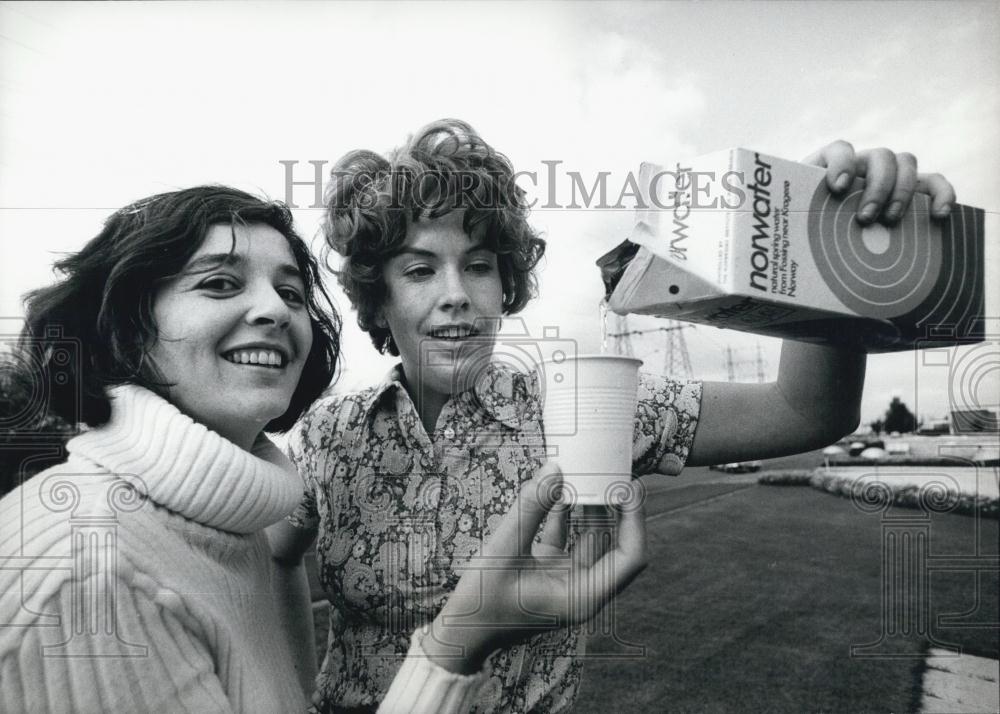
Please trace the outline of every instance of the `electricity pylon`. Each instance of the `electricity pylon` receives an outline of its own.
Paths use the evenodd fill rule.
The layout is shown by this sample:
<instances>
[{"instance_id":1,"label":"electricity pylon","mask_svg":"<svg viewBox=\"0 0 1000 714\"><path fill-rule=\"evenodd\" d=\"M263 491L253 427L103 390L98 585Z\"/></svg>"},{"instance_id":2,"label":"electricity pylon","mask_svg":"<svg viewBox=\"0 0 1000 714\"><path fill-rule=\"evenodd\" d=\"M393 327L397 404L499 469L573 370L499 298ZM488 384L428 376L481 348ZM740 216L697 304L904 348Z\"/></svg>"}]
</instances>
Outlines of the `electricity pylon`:
<instances>
[{"instance_id":1,"label":"electricity pylon","mask_svg":"<svg viewBox=\"0 0 1000 714\"><path fill-rule=\"evenodd\" d=\"M736 382L736 367L740 365L750 364L749 360L735 360L733 354L733 348L727 345L725 349L725 363L728 380L730 382ZM761 346L757 342L756 349L756 356L753 362L755 368L757 383L763 383L766 379L766 367Z\"/></svg>"},{"instance_id":2,"label":"electricity pylon","mask_svg":"<svg viewBox=\"0 0 1000 714\"><path fill-rule=\"evenodd\" d=\"M626 316L615 315L614 330L608 333L608 337L614 338L612 350L615 354L634 357L634 350L631 339L634 336L661 332L665 333L664 356L664 374L675 379L689 379L693 377L693 371L683 332L686 329L693 329L693 325L683 324L673 320L666 320L666 326L639 330L629 330Z\"/></svg>"}]
</instances>

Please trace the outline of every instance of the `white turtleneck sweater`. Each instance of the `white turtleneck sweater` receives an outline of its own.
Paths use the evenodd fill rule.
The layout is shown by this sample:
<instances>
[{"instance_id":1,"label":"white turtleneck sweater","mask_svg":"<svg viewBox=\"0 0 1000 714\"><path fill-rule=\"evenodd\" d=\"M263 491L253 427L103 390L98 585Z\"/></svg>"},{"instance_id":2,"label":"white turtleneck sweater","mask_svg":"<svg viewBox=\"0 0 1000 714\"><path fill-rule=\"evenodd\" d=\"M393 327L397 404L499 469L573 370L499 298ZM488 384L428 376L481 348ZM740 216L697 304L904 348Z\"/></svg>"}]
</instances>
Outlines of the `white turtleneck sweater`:
<instances>
[{"instance_id":1,"label":"white turtleneck sweater","mask_svg":"<svg viewBox=\"0 0 1000 714\"><path fill-rule=\"evenodd\" d=\"M68 442L69 460L32 478L0 500L0 712L299 712L306 707L286 637L279 624L270 550L263 529L287 515L302 497L303 483L286 457L263 435L249 453L196 422L153 393L134 386L113 388L111 421ZM411 682L397 682L390 697L409 710L418 698L431 712L438 701L463 710L479 683L414 660L407 668Z\"/></svg>"}]
</instances>

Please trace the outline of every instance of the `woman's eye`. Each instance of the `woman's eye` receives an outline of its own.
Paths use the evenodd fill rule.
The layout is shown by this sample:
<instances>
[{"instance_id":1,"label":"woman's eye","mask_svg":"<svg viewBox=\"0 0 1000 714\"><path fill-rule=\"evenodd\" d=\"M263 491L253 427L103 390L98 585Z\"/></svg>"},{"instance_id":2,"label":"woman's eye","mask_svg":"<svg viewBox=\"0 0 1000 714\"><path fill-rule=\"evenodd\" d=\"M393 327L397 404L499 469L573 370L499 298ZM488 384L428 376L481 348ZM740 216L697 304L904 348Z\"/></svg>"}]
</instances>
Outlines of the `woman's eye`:
<instances>
[{"instance_id":1,"label":"woman's eye","mask_svg":"<svg viewBox=\"0 0 1000 714\"><path fill-rule=\"evenodd\" d=\"M413 266L404 271L404 276L410 278L419 279L428 277L433 275L433 270L427 266Z\"/></svg>"},{"instance_id":2,"label":"woman's eye","mask_svg":"<svg viewBox=\"0 0 1000 714\"><path fill-rule=\"evenodd\" d=\"M218 292L223 291L231 291L240 287L235 279L225 276L216 276L203 281L199 286L200 288Z\"/></svg>"},{"instance_id":3,"label":"woman's eye","mask_svg":"<svg viewBox=\"0 0 1000 714\"><path fill-rule=\"evenodd\" d=\"M483 274L487 274L493 271L493 264L486 261L479 261L469 265L469 270L475 273Z\"/></svg>"},{"instance_id":4,"label":"woman's eye","mask_svg":"<svg viewBox=\"0 0 1000 714\"><path fill-rule=\"evenodd\" d=\"M300 305L305 303L305 299L303 295L299 290L292 288L280 288L278 292L282 297L286 301L293 304Z\"/></svg>"}]
</instances>

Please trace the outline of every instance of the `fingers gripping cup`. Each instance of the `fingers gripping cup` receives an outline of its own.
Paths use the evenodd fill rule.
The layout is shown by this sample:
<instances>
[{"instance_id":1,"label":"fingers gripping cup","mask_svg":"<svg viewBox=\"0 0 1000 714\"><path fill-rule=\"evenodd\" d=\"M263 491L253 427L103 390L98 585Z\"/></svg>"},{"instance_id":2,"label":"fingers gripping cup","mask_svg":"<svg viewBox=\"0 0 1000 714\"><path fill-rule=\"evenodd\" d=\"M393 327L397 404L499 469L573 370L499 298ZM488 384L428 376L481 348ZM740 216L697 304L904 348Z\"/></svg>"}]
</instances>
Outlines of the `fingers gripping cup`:
<instances>
[{"instance_id":1,"label":"fingers gripping cup","mask_svg":"<svg viewBox=\"0 0 1000 714\"><path fill-rule=\"evenodd\" d=\"M637 398L639 359L612 355L579 355L547 360L538 366L539 382L542 388L542 417L548 454L561 468L564 481L564 502L574 505L604 505L616 503L628 491L631 475L633 428Z\"/></svg>"}]
</instances>

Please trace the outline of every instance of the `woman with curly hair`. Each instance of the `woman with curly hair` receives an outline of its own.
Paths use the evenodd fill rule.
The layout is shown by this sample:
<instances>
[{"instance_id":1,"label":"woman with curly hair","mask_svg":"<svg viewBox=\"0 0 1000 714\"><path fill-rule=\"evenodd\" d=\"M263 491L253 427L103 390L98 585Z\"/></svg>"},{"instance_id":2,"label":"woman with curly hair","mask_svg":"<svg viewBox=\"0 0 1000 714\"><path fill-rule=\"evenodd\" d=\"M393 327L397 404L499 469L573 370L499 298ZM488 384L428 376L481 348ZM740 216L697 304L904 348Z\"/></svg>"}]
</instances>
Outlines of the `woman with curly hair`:
<instances>
[{"instance_id":1,"label":"woman with curly hair","mask_svg":"<svg viewBox=\"0 0 1000 714\"><path fill-rule=\"evenodd\" d=\"M374 708L386 693L413 626L431 623L443 608L451 608L457 583L486 538L495 535L521 485L541 466L545 453L537 380L492 358L502 317L522 310L535 290L534 271L546 245L527 222L528 205L511 163L465 122L452 119L431 123L386 157L366 150L349 152L335 164L327 191L325 231L328 245L344 258L337 275L374 347L401 358L382 383L359 392L326 397L315 404L292 433L290 454L308 483L303 503L281 528L278 550L294 556L318 537L319 576L333 603L328 645L314 700L321 711L360 711ZM677 474L683 466L755 459L808 450L834 441L857 425L865 355L832 347L785 342L778 381L768 384L679 382L660 376L641 374L634 430L633 473ZM478 711L559 711L572 705L579 683L585 640L580 628L565 620L561 628L494 651L482 645L475 628L436 629L428 647L456 646L477 654L486 681L474 707ZM940 176L918 176L914 157L880 150L855 154L851 145L836 141L810 159L826 168L830 190L842 192L857 174L868 178L859 221L897 220L919 186L933 195L936 215L943 215L955 195ZM557 568L567 536L564 521L552 517L535 548Z\"/></svg>"}]
</instances>

